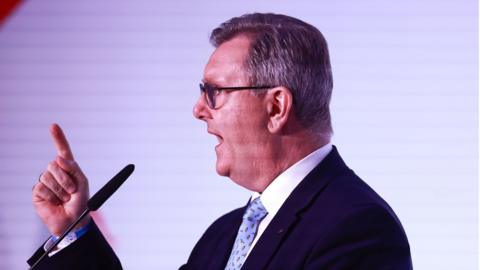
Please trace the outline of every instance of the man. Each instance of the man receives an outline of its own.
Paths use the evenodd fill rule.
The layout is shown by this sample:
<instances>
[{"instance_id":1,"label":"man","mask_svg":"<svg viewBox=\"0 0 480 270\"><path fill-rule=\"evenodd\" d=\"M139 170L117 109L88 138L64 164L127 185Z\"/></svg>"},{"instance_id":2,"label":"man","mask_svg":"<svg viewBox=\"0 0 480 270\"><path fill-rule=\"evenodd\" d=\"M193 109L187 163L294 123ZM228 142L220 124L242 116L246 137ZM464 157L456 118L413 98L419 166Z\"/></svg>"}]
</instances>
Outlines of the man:
<instances>
[{"instance_id":1,"label":"man","mask_svg":"<svg viewBox=\"0 0 480 270\"><path fill-rule=\"evenodd\" d=\"M345 165L335 147L329 143L332 133L329 105L333 83L326 41L316 28L295 18L282 15L256 13L233 18L212 31L211 42L216 47L205 68L203 80L200 86L202 94L193 108L193 115L207 124L208 132L218 138L216 169L220 175L229 177L236 183L254 192L248 204L221 217L210 226L195 246L187 262L180 269L412 269L408 240L400 222L386 202ZM88 196L88 181L75 162L65 137L58 126L54 125L51 130L58 152L58 158L48 166L33 191L33 199L37 212L52 234L57 236L84 209ZM122 269L119 261L91 219L87 218L76 228L75 232L38 269ZM42 247L28 262L32 263L44 251Z\"/></svg>"}]
</instances>

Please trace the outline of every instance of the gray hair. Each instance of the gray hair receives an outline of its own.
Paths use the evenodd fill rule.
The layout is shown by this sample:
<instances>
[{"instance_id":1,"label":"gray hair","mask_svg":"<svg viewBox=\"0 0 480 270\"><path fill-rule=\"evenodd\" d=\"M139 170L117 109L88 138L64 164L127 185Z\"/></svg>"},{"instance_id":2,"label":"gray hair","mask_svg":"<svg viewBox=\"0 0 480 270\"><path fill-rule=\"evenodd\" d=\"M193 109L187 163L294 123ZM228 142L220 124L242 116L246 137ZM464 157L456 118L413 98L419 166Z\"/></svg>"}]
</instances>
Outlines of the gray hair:
<instances>
[{"instance_id":1,"label":"gray hair","mask_svg":"<svg viewBox=\"0 0 480 270\"><path fill-rule=\"evenodd\" d=\"M211 33L210 42L216 47L238 35L246 35L251 41L249 54L244 65L248 77L252 85L267 85L284 86L291 91L293 98L293 108L295 115L303 125L317 132L327 135L332 135L332 130L329 107L333 85L332 73L326 40L317 28L298 19L284 15L268 13L253 13L233 18L223 23Z\"/></svg>"}]
</instances>

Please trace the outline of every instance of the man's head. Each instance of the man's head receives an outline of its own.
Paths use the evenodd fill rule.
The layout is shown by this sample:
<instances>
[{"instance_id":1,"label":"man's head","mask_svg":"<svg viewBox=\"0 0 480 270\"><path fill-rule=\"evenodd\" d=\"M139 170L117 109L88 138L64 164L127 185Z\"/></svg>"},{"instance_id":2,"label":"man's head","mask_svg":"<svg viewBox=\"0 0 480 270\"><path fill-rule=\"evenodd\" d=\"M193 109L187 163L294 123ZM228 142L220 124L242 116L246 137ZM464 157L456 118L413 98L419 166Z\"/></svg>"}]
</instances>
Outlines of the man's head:
<instances>
[{"instance_id":1,"label":"man's head","mask_svg":"<svg viewBox=\"0 0 480 270\"><path fill-rule=\"evenodd\" d=\"M316 28L301 21L284 15L266 14L249 14L228 20L212 32L211 41L216 48L205 68L202 89L206 94L201 96L194 108L194 115L207 123L209 132L217 136L219 143L215 148L217 155L217 172L221 175L227 176L242 186L255 191L262 191L269 183L276 176L318 145L319 141L328 140L332 132L330 120L329 105L332 87L331 70L326 42L321 34ZM239 87L248 88L244 91L237 91Z\"/></svg>"},{"instance_id":2,"label":"man's head","mask_svg":"<svg viewBox=\"0 0 480 270\"><path fill-rule=\"evenodd\" d=\"M244 70L248 78L250 85L266 85L283 86L291 91L294 99L294 113L304 126L326 135L331 135L332 131L329 109L329 105L333 84L329 55L326 41L320 31L314 27L298 19L283 15L254 13L233 18L225 22L211 32L210 42L216 47L236 36L242 34L248 36L251 42L248 54L244 64Z\"/></svg>"}]
</instances>

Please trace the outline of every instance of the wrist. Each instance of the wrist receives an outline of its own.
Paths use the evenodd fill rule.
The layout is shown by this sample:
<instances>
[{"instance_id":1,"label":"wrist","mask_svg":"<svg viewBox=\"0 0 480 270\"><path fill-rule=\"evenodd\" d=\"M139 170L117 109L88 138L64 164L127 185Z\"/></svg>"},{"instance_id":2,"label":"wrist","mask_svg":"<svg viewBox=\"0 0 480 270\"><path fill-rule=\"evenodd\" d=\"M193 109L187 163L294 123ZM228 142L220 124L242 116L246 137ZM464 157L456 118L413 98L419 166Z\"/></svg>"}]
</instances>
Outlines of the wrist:
<instances>
[{"instance_id":1,"label":"wrist","mask_svg":"<svg viewBox=\"0 0 480 270\"><path fill-rule=\"evenodd\" d=\"M92 222L92 219L89 213L88 215L87 215L75 226L73 230L75 231L85 227L90 225L89 224Z\"/></svg>"},{"instance_id":2,"label":"wrist","mask_svg":"<svg viewBox=\"0 0 480 270\"><path fill-rule=\"evenodd\" d=\"M86 224L82 227L77 226L73 231L69 233L64 237L62 241L61 240L50 254L49 252L49 256L51 256L70 245L71 244L86 234L90 229L92 225L92 221L90 217L87 224ZM55 235L52 235L49 240L45 243L44 248L46 250L47 250L58 240L59 236Z\"/></svg>"},{"instance_id":3,"label":"wrist","mask_svg":"<svg viewBox=\"0 0 480 270\"><path fill-rule=\"evenodd\" d=\"M54 223L50 225L47 225L47 228L52 236L59 236L63 234L70 226L75 220L76 219L70 220L62 220L61 223ZM86 226L92 221L91 215L89 214L82 218L82 220L70 231L74 231ZM46 221L45 224L47 224Z\"/></svg>"},{"instance_id":4,"label":"wrist","mask_svg":"<svg viewBox=\"0 0 480 270\"><path fill-rule=\"evenodd\" d=\"M89 215L88 217L86 217L73 228L67 235L67 237L71 237L78 238L87 232L90 227L91 227L92 219ZM59 238L61 234L63 234L64 231L63 231L58 234L54 233L52 233L52 238L55 240Z\"/></svg>"}]
</instances>

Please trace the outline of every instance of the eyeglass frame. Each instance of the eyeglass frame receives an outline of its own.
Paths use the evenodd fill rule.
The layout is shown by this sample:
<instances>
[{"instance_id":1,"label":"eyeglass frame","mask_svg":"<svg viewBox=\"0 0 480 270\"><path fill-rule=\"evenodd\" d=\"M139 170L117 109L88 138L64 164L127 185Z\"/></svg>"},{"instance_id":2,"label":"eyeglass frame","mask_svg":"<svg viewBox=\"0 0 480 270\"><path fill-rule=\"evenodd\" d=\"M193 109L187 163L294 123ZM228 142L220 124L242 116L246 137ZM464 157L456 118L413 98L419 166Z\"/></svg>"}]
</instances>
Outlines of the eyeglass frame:
<instances>
[{"instance_id":1,"label":"eyeglass frame","mask_svg":"<svg viewBox=\"0 0 480 270\"><path fill-rule=\"evenodd\" d=\"M206 102L210 109L216 110L216 97L219 93L219 91L226 91L224 90L230 91L251 90L256 90L273 88L276 86L248 86L226 87L217 87L207 83L200 83L199 85L201 94L205 94L205 98Z\"/></svg>"}]
</instances>

